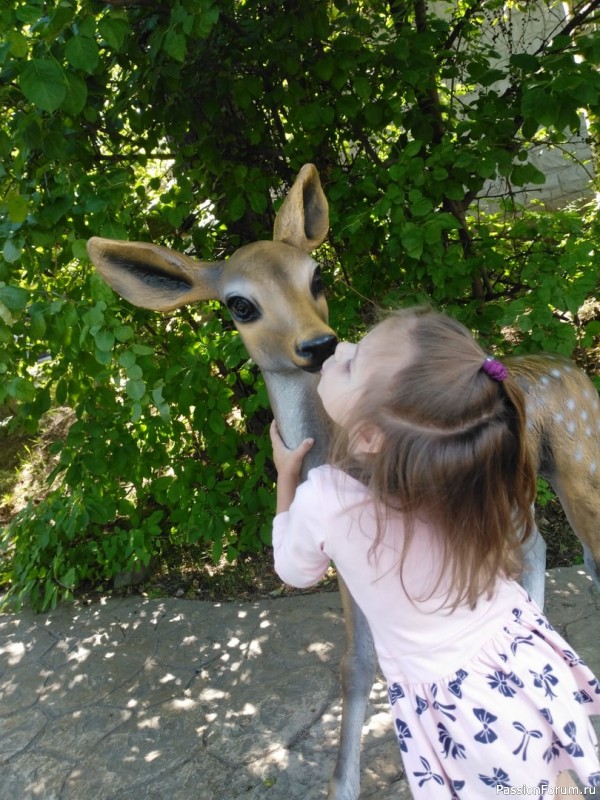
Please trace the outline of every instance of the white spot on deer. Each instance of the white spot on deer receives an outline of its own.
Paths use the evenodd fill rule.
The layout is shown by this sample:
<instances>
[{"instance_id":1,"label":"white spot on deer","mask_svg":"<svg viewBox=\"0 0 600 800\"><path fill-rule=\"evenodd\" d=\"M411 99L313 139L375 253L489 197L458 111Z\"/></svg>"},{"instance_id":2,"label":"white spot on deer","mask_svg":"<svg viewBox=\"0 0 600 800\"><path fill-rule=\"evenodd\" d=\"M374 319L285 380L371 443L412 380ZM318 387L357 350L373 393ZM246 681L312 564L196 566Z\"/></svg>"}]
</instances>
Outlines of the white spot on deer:
<instances>
[{"instance_id":1,"label":"white spot on deer","mask_svg":"<svg viewBox=\"0 0 600 800\"><path fill-rule=\"evenodd\" d=\"M569 420L566 427L567 427L567 431L572 434L575 432L576 428L576 424L573 420Z\"/></svg>"},{"instance_id":2,"label":"white spot on deer","mask_svg":"<svg viewBox=\"0 0 600 800\"><path fill-rule=\"evenodd\" d=\"M551 375L556 378L560 378L561 376L561 371L558 369L555 368L551 370Z\"/></svg>"},{"instance_id":3,"label":"white spot on deer","mask_svg":"<svg viewBox=\"0 0 600 800\"><path fill-rule=\"evenodd\" d=\"M597 471L597 464L596 462L592 462L589 468L590 474L594 475Z\"/></svg>"},{"instance_id":4,"label":"white spot on deer","mask_svg":"<svg viewBox=\"0 0 600 800\"><path fill-rule=\"evenodd\" d=\"M587 421L589 416L588 412L585 410L584 409L581 413L581 420L583 421Z\"/></svg>"},{"instance_id":5,"label":"white spot on deer","mask_svg":"<svg viewBox=\"0 0 600 800\"><path fill-rule=\"evenodd\" d=\"M584 454L582 447L578 446L575 451L575 460L579 463L583 462Z\"/></svg>"},{"instance_id":6,"label":"white spot on deer","mask_svg":"<svg viewBox=\"0 0 600 800\"><path fill-rule=\"evenodd\" d=\"M540 380L540 382L544 385L548 385L549 381L549 379L545 376L543 376Z\"/></svg>"},{"instance_id":7,"label":"white spot on deer","mask_svg":"<svg viewBox=\"0 0 600 800\"><path fill-rule=\"evenodd\" d=\"M562 413L557 413L554 415L554 419L556 423L560 424L564 422L564 417Z\"/></svg>"},{"instance_id":8,"label":"white spot on deer","mask_svg":"<svg viewBox=\"0 0 600 800\"><path fill-rule=\"evenodd\" d=\"M571 411L575 410L575 406L576 406L575 402L573 399L569 399L567 402L567 408L570 412Z\"/></svg>"}]
</instances>

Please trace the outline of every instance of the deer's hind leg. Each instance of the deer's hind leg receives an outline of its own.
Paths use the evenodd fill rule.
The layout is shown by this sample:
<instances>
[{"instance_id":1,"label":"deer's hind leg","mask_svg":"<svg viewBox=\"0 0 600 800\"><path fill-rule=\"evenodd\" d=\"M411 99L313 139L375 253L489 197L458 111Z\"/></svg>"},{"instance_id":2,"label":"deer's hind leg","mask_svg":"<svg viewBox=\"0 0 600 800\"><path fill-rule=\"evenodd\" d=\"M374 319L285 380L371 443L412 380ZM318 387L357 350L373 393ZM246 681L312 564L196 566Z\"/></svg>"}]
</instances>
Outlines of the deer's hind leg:
<instances>
[{"instance_id":1,"label":"deer's hind leg","mask_svg":"<svg viewBox=\"0 0 600 800\"><path fill-rule=\"evenodd\" d=\"M584 565L600 590L600 476L598 472L600 465L595 460L590 463L583 465L573 465L573 471L567 475L558 477L554 476L550 478L550 482L560 500L566 516L569 523L583 545L584 559ZM594 468L590 473L590 468Z\"/></svg>"},{"instance_id":2,"label":"deer's hind leg","mask_svg":"<svg viewBox=\"0 0 600 800\"><path fill-rule=\"evenodd\" d=\"M563 398L562 408L553 415L554 426L546 434L547 470L540 470L548 480L559 498L569 523L583 545L585 567L600 589L600 402L595 387L581 371L573 369L574 381L570 384L571 392Z\"/></svg>"}]
</instances>

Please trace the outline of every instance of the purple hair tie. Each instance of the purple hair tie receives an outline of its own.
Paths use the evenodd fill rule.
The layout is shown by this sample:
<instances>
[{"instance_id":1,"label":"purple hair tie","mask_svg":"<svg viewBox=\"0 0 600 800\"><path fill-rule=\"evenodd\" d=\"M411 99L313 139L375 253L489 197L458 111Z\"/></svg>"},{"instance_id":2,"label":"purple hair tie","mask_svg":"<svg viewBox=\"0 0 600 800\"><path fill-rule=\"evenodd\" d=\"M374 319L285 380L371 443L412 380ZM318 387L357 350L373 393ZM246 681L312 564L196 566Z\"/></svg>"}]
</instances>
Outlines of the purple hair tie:
<instances>
[{"instance_id":1,"label":"purple hair tie","mask_svg":"<svg viewBox=\"0 0 600 800\"><path fill-rule=\"evenodd\" d=\"M508 376L508 370L500 361L490 356L489 355L484 361L481 367L486 374L493 379L499 382L504 381Z\"/></svg>"}]
</instances>

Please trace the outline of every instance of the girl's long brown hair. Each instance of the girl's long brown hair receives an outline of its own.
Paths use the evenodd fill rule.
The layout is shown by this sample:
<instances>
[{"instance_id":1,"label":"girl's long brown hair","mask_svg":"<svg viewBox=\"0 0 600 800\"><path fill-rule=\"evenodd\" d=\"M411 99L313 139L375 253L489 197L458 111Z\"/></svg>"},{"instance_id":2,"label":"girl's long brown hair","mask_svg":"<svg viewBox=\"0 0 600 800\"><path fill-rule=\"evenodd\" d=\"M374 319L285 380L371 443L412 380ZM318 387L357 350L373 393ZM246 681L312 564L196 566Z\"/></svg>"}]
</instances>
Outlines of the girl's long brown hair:
<instances>
[{"instance_id":1,"label":"girl's long brown hair","mask_svg":"<svg viewBox=\"0 0 600 800\"><path fill-rule=\"evenodd\" d=\"M492 594L498 576L517 577L522 567L521 546L533 530L532 506L536 491L536 474L525 440L525 402L520 388L511 376L499 383L481 369L486 355L464 326L445 315L423 308L395 312L381 323L388 327L388 345L381 362L387 365L408 345L414 352L414 359L406 369L384 375L367 386L334 438L331 461L360 479L370 490L376 503L379 524L372 552L377 551L388 515L402 513L405 533L399 572L413 537L415 517L424 518L440 538L443 565L431 597L442 582L451 587L446 601L452 609L465 602L473 608L481 594ZM364 428L381 432L381 446L377 452L357 456L355 444Z\"/></svg>"}]
</instances>

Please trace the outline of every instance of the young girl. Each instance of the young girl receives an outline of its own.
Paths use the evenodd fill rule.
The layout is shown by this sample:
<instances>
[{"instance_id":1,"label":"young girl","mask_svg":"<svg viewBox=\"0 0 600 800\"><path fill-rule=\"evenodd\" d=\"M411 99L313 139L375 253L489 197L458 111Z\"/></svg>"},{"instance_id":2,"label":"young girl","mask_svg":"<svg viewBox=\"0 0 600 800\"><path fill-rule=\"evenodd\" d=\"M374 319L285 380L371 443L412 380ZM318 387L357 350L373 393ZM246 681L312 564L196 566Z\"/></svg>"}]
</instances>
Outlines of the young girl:
<instances>
[{"instance_id":1,"label":"young girl","mask_svg":"<svg viewBox=\"0 0 600 800\"><path fill-rule=\"evenodd\" d=\"M521 565L521 545L533 528L531 508L535 495L535 472L526 448L524 398L502 363L487 357L465 328L444 315L417 308L392 315L369 332L358 345L342 342L324 364L318 392L335 428L331 465L311 470L306 481L299 485L300 465L312 442L308 439L296 450L287 450L274 423L271 432L278 477L277 510L273 531L275 568L282 580L300 588L319 582L332 560L370 624L381 668L386 678L398 741L414 798L437 800L493 798L501 794L552 793L557 786L574 786L566 771L571 770L585 787L600 787L600 765L590 715L600 713L600 683L515 581Z\"/></svg>"}]
</instances>

